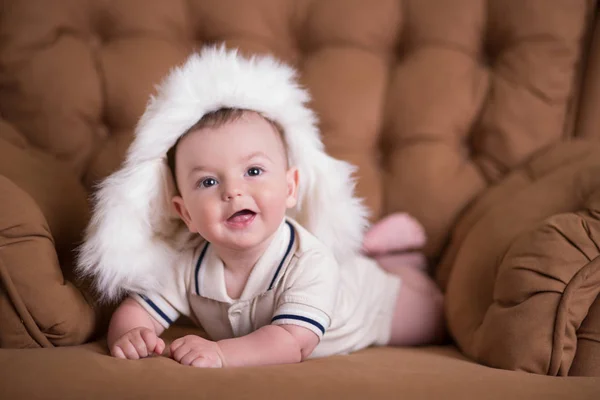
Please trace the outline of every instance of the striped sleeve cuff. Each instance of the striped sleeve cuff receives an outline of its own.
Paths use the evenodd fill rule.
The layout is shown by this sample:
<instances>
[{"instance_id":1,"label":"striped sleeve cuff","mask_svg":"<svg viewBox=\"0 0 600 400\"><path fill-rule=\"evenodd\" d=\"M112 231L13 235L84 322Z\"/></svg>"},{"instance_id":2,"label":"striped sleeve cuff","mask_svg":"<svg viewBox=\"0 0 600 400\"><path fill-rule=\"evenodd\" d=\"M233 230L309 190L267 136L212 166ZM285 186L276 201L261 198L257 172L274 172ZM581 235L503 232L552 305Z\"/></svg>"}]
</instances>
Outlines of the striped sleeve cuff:
<instances>
[{"instance_id":1,"label":"striped sleeve cuff","mask_svg":"<svg viewBox=\"0 0 600 400\"><path fill-rule=\"evenodd\" d=\"M147 296L139 294L132 294L130 297L137 301L142 307L166 329L180 316L180 313L165 300L159 296Z\"/></svg>"},{"instance_id":2,"label":"striped sleeve cuff","mask_svg":"<svg viewBox=\"0 0 600 400\"><path fill-rule=\"evenodd\" d=\"M275 325L297 325L308 329L315 333L320 341L330 324L330 320L329 316L320 310L313 307L295 303L286 303L279 307L272 318L271 323Z\"/></svg>"}]
</instances>

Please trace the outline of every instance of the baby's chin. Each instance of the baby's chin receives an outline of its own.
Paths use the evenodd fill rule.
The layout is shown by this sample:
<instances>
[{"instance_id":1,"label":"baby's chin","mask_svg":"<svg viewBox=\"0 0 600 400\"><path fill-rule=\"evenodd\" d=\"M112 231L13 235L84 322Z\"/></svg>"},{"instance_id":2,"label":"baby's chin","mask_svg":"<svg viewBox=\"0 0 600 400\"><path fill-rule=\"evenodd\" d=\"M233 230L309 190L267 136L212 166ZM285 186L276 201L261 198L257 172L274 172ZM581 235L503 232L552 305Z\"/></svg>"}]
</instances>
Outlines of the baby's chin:
<instances>
[{"instance_id":1,"label":"baby's chin","mask_svg":"<svg viewBox=\"0 0 600 400\"><path fill-rule=\"evenodd\" d=\"M211 242L211 245L214 245L217 250L217 254L224 252L231 254L236 254L241 257L245 254L251 255L249 254L259 253L263 252L266 248L265 241L222 241L219 243L215 243Z\"/></svg>"},{"instance_id":2,"label":"baby's chin","mask_svg":"<svg viewBox=\"0 0 600 400\"><path fill-rule=\"evenodd\" d=\"M242 231L234 232L226 237L211 243L219 247L239 252L249 251L261 248L263 251L274 236L277 230L276 228L274 232L254 232L250 231L244 232Z\"/></svg>"}]
</instances>

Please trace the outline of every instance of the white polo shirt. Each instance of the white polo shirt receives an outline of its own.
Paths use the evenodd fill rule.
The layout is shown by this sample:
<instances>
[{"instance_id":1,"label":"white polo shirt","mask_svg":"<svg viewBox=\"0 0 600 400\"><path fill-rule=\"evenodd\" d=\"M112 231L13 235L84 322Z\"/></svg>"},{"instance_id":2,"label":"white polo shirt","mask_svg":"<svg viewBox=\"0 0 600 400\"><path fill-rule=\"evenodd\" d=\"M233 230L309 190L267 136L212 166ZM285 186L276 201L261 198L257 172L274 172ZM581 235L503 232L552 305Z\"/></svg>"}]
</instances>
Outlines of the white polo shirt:
<instances>
[{"instance_id":1,"label":"white polo shirt","mask_svg":"<svg viewBox=\"0 0 600 400\"><path fill-rule=\"evenodd\" d=\"M389 340L393 313L400 282L398 277L385 273L371 260L360 256L350 265L339 266L331 253L311 234L293 220L287 218L279 228L272 241L251 272L239 300L230 298L226 290L224 264L215 253L210 243L203 243L195 249L182 254L178 262L171 267L172 278L162 293L153 295L132 295L150 314L167 329L180 315L186 315L203 327L213 341L246 335L268 324L293 324L309 329L321 339L311 357L348 353L374 344L385 345Z\"/></svg>"}]
</instances>

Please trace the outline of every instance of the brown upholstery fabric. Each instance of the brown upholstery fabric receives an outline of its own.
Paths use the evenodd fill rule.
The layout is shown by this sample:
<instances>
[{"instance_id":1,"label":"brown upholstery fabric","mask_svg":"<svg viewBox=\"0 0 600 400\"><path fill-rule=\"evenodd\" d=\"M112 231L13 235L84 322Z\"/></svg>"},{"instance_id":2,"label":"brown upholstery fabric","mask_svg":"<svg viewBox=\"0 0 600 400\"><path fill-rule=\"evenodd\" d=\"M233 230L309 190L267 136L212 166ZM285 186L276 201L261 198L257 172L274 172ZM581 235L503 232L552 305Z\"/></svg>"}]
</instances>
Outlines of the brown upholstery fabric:
<instances>
[{"instance_id":1,"label":"brown upholstery fabric","mask_svg":"<svg viewBox=\"0 0 600 400\"><path fill-rule=\"evenodd\" d=\"M72 267L72 249L78 242L88 216L87 194L65 164L58 161L52 156L29 146L26 139L5 121L0 120L0 211L0 321L0 347L29 347L79 344L89 340L96 327L97 314L78 289L69 280L73 280ZM63 255L62 259L57 259L57 252Z\"/></svg>"},{"instance_id":2,"label":"brown upholstery fabric","mask_svg":"<svg viewBox=\"0 0 600 400\"><path fill-rule=\"evenodd\" d=\"M596 400L600 389L600 381L587 378L568 377L559 379L552 377L498 370L476 364L449 347L404 348L372 348L347 356L339 356L309 361L294 365L223 369L199 369L183 366L165 357L132 361L115 359L107 356L104 342L96 342L82 346L35 350L0 350L0 365L11 365L0 377L0 393L6 399L117 399L122 398L167 399L269 399L273 398L294 399L322 398L327 399L423 399L558 400ZM197 331L175 327L164 333L167 340ZM35 376L35 390L31 390L33 376Z\"/></svg>"},{"instance_id":3,"label":"brown upholstery fabric","mask_svg":"<svg viewBox=\"0 0 600 400\"><path fill-rule=\"evenodd\" d=\"M423 222L429 234L428 254L438 255L458 214L488 185L541 149L561 138L574 91L575 78L593 2L588 0L509 1L459 0L392 0L372 2L269 0L121 1L117 2L61 0L51 7L35 0L5 0L0 33L5 37L0 60L0 79L3 83L0 105L3 115L36 145L70 164L88 187L118 167L153 87L173 65L181 63L191 51L203 45L223 41L246 52L270 52L299 68L304 85L311 91L329 153L360 166L358 190L373 211L373 219L395 210L409 211Z\"/></svg>"},{"instance_id":4,"label":"brown upholstery fabric","mask_svg":"<svg viewBox=\"0 0 600 400\"><path fill-rule=\"evenodd\" d=\"M2 325L0 332L0 347L51 347L55 345L73 345L83 343L89 339L95 328L95 313L82 294L72 283L65 281L59 266L53 241L46 222L35 202L24 192L5 177L0 176L0 209L5 211L0 214L0 278L2 284L0 288L0 318Z\"/></svg>"},{"instance_id":5,"label":"brown upholstery fabric","mask_svg":"<svg viewBox=\"0 0 600 400\"><path fill-rule=\"evenodd\" d=\"M577 331L578 340L577 341L577 349L569 374L572 376L600 376L600 351L598 351L598 345L600 342L600 336L598 330L600 323L600 299L598 296L588 311L588 313L583 322Z\"/></svg>"},{"instance_id":6,"label":"brown upholstery fabric","mask_svg":"<svg viewBox=\"0 0 600 400\"><path fill-rule=\"evenodd\" d=\"M600 144L596 142L573 142L560 144L545 152L484 195L459 222L450 248L440 266L440 275L452 264L453 268L447 287L447 318L452 333L462 350L472 357L491 366L554 375L568 375L576 354L584 357L583 364L600 358L600 329L595 314L582 326L600 293ZM597 369L585 370L579 365L577 374L591 374ZM585 338L585 347L578 349L579 337Z\"/></svg>"},{"instance_id":7,"label":"brown upholstery fabric","mask_svg":"<svg viewBox=\"0 0 600 400\"><path fill-rule=\"evenodd\" d=\"M595 28L590 33L590 47L587 56L585 72L583 79L584 83L581 90L581 99L578 112L575 131L578 136L595 139L600 139L600 113L598 113L598 106L600 103L600 24L596 24Z\"/></svg>"},{"instance_id":8,"label":"brown upholstery fabric","mask_svg":"<svg viewBox=\"0 0 600 400\"><path fill-rule=\"evenodd\" d=\"M86 198L93 193L94 184L120 166L135 126L154 87L167 71L203 45L223 42L246 53L271 53L298 68L302 83L310 90L328 152L358 165L358 191L373 212L372 220L397 210L413 213L425 226L430 240L425 252L433 262L442 259L436 277L446 290L448 322L459 348L475 360L498 367L559 375L600 375L597 261L591 260L597 247L597 216L589 200L599 184L597 144L567 142L572 136L599 139L598 26L595 0L118 0L0 0L0 233L0 347L34 347L80 343L105 326L99 321L100 308L92 306L70 281L73 250L90 215ZM491 398L596 398L600 390L600 378L559 379L491 369L465 360L452 346L428 349L370 349L358 354L288 366L211 371L185 369L165 358L126 363L106 356L103 341L78 347L29 350L0 350L0 398L164 397L263 397L275 394L288 397Z\"/></svg>"},{"instance_id":9,"label":"brown upholstery fabric","mask_svg":"<svg viewBox=\"0 0 600 400\"><path fill-rule=\"evenodd\" d=\"M71 262L73 246L80 241L82 231L89 217L88 195L67 164L58 160L52 155L31 146L25 137L12 126L0 118L0 174L14 182L35 201L47 222L54 239L54 245L65 265Z\"/></svg>"}]
</instances>

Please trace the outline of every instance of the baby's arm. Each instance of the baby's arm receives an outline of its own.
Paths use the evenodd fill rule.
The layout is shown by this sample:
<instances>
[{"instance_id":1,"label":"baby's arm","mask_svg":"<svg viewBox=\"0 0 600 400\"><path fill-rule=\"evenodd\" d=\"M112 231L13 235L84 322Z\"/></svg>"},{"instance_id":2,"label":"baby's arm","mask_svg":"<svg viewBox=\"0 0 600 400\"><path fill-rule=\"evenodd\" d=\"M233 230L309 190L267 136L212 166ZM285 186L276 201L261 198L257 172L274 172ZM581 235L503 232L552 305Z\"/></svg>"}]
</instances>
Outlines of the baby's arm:
<instances>
[{"instance_id":1,"label":"baby's arm","mask_svg":"<svg viewBox=\"0 0 600 400\"><path fill-rule=\"evenodd\" d=\"M161 354L165 347L164 341L158 337L164 330L163 326L150 315L141 305L131 298L126 298L119 306L112 316L108 331L107 342L111 355L118 358L137 359L149 356L154 353Z\"/></svg>"},{"instance_id":2,"label":"baby's arm","mask_svg":"<svg viewBox=\"0 0 600 400\"><path fill-rule=\"evenodd\" d=\"M226 365L231 366L258 365L296 363L304 360L310 355L319 342L318 336L308 329L299 326L289 325L267 325L241 338L223 340L218 342L226 361Z\"/></svg>"},{"instance_id":3,"label":"baby's arm","mask_svg":"<svg viewBox=\"0 0 600 400\"><path fill-rule=\"evenodd\" d=\"M310 330L299 326L291 325L267 325L243 337L223 340L215 342L191 335L180 338L174 341L171 346L171 353L174 359L182 364L200 367L250 366L276 364L295 363L302 361L310 355L319 342L317 335Z\"/></svg>"}]
</instances>

